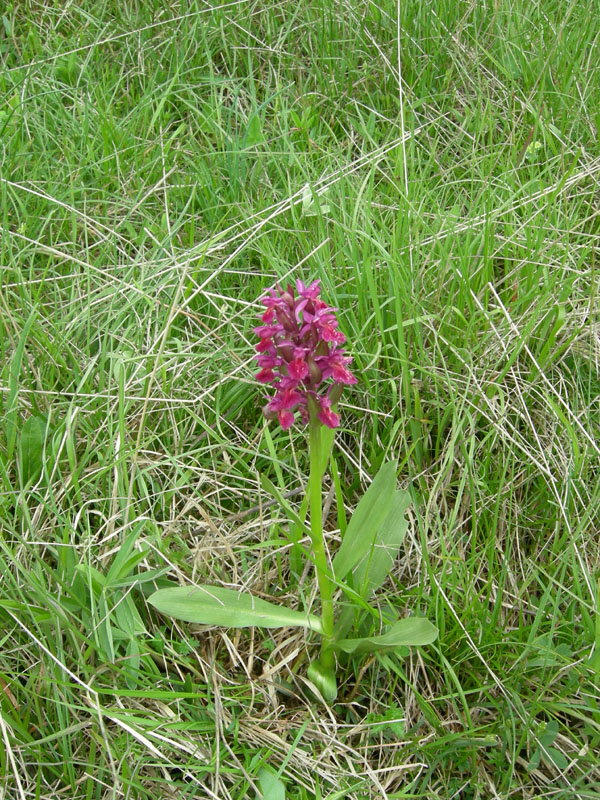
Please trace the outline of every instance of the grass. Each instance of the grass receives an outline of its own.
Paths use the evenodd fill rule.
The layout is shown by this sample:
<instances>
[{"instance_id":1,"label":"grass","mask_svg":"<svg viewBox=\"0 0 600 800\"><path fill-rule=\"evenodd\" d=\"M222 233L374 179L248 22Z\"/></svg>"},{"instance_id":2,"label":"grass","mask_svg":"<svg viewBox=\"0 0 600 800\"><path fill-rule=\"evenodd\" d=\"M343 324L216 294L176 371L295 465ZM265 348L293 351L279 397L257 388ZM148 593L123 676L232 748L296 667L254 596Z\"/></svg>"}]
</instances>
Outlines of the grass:
<instances>
[{"instance_id":1,"label":"grass","mask_svg":"<svg viewBox=\"0 0 600 800\"><path fill-rule=\"evenodd\" d=\"M78 800L261 797L264 765L281 778L288 798L599 798L600 694L597 537L600 524L600 327L597 262L600 99L599 20L595 2L437 2L372 3L292 2L29 2L5 4L0 21L0 181L2 221L0 315L0 711L0 796L17 800ZM315 597L311 575L294 584L289 573L285 515L260 488L263 473L287 493L302 487L308 468L304 433L266 427L252 372L256 299L275 279L319 277L349 339L360 384L347 394L335 456L348 514L382 462L392 455L400 462L399 482L415 499L405 550L386 586L385 600L399 610L423 613L440 627L440 642L404 659L388 656L349 666L339 703L329 710L306 699L302 681L306 633L206 630L160 618L144 601L159 579L226 582L293 604ZM328 541L334 551L345 516L332 504Z\"/></svg>"}]
</instances>

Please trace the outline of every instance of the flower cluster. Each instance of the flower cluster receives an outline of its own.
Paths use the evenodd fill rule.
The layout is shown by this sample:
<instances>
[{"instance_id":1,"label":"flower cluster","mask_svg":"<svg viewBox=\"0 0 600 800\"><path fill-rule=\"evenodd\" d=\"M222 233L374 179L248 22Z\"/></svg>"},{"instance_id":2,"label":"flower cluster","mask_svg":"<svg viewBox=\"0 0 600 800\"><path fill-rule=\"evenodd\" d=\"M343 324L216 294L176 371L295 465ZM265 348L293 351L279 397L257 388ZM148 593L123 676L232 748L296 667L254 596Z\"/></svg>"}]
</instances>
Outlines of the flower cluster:
<instances>
[{"instance_id":1,"label":"flower cluster","mask_svg":"<svg viewBox=\"0 0 600 800\"><path fill-rule=\"evenodd\" d=\"M294 423L296 410L304 424L308 424L311 406L321 423L331 428L339 426L339 416L331 409L338 401L344 384L356 384L356 377L346 368L351 361L340 346L345 342L345 336L339 329L334 310L319 298L320 289L318 280L307 286L300 280L296 280L296 292L289 283L285 291L278 285L261 301L267 308L260 318L264 324L253 330L261 339L256 348L258 352L257 361L261 368L256 377L261 383L274 385L276 394L264 408L265 415L270 418L278 418L282 428L287 429ZM323 384L331 378L334 383Z\"/></svg>"}]
</instances>

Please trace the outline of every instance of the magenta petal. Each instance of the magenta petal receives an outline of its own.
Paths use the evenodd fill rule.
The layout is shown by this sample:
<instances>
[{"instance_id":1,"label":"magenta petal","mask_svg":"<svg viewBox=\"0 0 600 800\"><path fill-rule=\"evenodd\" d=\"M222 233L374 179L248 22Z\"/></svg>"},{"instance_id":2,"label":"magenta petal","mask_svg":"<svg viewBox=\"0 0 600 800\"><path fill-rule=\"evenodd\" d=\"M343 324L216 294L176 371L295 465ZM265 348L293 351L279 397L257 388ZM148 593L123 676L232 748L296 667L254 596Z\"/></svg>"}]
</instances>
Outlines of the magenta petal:
<instances>
[{"instance_id":1,"label":"magenta petal","mask_svg":"<svg viewBox=\"0 0 600 800\"><path fill-rule=\"evenodd\" d=\"M337 344L343 344L345 341L345 337L343 333L335 329L331 323L318 321L317 324L319 328L319 331L324 341L329 342L333 342Z\"/></svg>"},{"instance_id":2,"label":"magenta petal","mask_svg":"<svg viewBox=\"0 0 600 800\"><path fill-rule=\"evenodd\" d=\"M294 414L288 411L283 411L283 410L278 413L278 418L282 428L285 430L291 427L295 420Z\"/></svg>"},{"instance_id":3,"label":"magenta petal","mask_svg":"<svg viewBox=\"0 0 600 800\"><path fill-rule=\"evenodd\" d=\"M357 380L355 376L343 365L338 363L334 363L332 367L332 376L335 381L349 385L356 384Z\"/></svg>"},{"instance_id":4,"label":"magenta petal","mask_svg":"<svg viewBox=\"0 0 600 800\"><path fill-rule=\"evenodd\" d=\"M323 409L319 412L318 417L323 424L332 429L338 427L340 420L339 415L333 412L329 409Z\"/></svg>"},{"instance_id":5,"label":"magenta petal","mask_svg":"<svg viewBox=\"0 0 600 800\"><path fill-rule=\"evenodd\" d=\"M316 280L307 287L299 278L296 282L296 288L299 295L308 299L315 299L319 296L320 292L320 280Z\"/></svg>"},{"instance_id":6,"label":"magenta petal","mask_svg":"<svg viewBox=\"0 0 600 800\"><path fill-rule=\"evenodd\" d=\"M303 396L293 387L282 388L280 387L275 396L269 403L269 410L274 411L290 410L299 404L303 402Z\"/></svg>"},{"instance_id":7,"label":"magenta petal","mask_svg":"<svg viewBox=\"0 0 600 800\"><path fill-rule=\"evenodd\" d=\"M266 367L262 369L257 373L255 377L257 381L261 382L266 384L271 382L275 379L275 375L270 367Z\"/></svg>"},{"instance_id":8,"label":"magenta petal","mask_svg":"<svg viewBox=\"0 0 600 800\"><path fill-rule=\"evenodd\" d=\"M272 341L270 338L264 338L257 344L255 349L259 352L263 352L268 351L274 349Z\"/></svg>"},{"instance_id":9,"label":"magenta petal","mask_svg":"<svg viewBox=\"0 0 600 800\"><path fill-rule=\"evenodd\" d=\"M270 293L268 297L266 296L261 299L262 304L268 307L273 307L278 305L281 303L281 299L275 290L271 288L268 293Z\"/></svg>"},{"instance_id":10,"label":"magenta petal","mask_svg":"<svg viewBox=\"0 0 600 800\"><path fill-rule=\"evenodd\" d=\"M273 369L281 364L281 360L279 357L268 354L262 354L264 355L257 356L256 360L260 368L265 368Z\"/></svg>"},{"instance_id":11,"label":"magenta petal","mask_svg":"<svg viewBox=\"0 0 600 800\"><path fill-rule=\"evenodd\" d=\"M302 402L302 395L294 389L290 388L286 389L282 392L282 408L286 409L290 409Z\"/></svg>"},{"instance_id":12,"label":"magenta petal","mask_svg":"<svg viewBox=\"0 0 600 800\"><path fill-rule=\"evenodd\" d=\"M269 338L282 331L282 326L278 325L263 325L265 326L260 326L253 329L255 334L262 338Z\"/></svg>"},{"instance_id":13,"label":"magenta petal","mask_svg":"<svg viewBox=\"0 0 600 800\"><path fill-rule=\"evenodd\" d=\"M302 380L308 375L309 369L307 364L303 358L296 358L287 365L288 373L290 377L296 380Z\"/></svg>"},{"instance_id":14,"label":"magenta petal","mask_svg":"<svg viewBox=\"0 0 600 800\"><path fill-rule=\"evenodd\" d=\"M306 299L301 299L296 302L294 309L295 318L298 323L300 322L300 313L303 312L303 318L306 322L306 317L310 315L305 310L306 304L307 306L308 300Z\"/></svg>"},{"instance_id":15,"label":"magenta petal","mask_svg":"<svg viewBox=\"0 0 600 800\"><path fill-rule=\"evenodd\" d=\"M281 359L275 356L274 356L268 354L264 355L256 356L256 360L259 366L263 368L266 367L271 369L281 363Z\"/></svg>"}]
</instances>

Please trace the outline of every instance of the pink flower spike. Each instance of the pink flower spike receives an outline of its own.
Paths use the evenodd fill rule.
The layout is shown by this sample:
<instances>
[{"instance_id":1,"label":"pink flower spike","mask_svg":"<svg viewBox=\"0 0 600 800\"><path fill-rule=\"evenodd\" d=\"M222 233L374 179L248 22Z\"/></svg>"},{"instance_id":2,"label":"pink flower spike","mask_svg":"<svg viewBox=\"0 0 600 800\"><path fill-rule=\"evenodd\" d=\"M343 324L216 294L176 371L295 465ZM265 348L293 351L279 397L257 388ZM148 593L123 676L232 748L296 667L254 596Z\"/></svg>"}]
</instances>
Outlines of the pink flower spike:
<instances>
[{"instance_id":1,"label":"pink flower spike","mask_svg":"<svg viewBox=\"0 0 600 800\"><path fill-rule=\"evenodd\" d=\"M308 285L298 278L294 287L288 283L285 289L277 283L260 301L266 307L260 319L264 323L253 330L260 340L256 347L258 364L261 369L256 377L260 382L272 385L274 393L264 410L267 419L277 418L284 429L289 428L297 418L305 425L317 421L331 428L339 426L339 415L332 411L332 401L337 403L344 386L356 383L356 379L347 366L352 362L341 347L346 338L339 329L335 311L320 299L320 284L317 279Z\"/></svg>"}]
</instances>

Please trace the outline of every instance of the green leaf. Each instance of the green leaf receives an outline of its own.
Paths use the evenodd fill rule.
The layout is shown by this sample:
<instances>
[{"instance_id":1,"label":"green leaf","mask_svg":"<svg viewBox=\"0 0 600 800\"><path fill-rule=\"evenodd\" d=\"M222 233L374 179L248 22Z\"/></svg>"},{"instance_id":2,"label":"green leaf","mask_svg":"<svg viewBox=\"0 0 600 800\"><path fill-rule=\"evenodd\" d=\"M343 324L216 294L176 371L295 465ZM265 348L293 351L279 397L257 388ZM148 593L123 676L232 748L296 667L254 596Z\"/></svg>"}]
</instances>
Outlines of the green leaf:
<instances>
[{"instance_id":1,"label":"green leaf","mask_svg":"<svg viewBox=\"0 0 600 800\"><path fill-rule=\"evenodd\" d=\"M229 627L250 627L255 626L267 628L290 627L307 627L317 632L322 632L321 621L318 617L271 603L247 593L241 593L236 590L207 585L192 587L177 587L160 589L147 599L158 611L167 615L193 623Z\"/></svg>"},{"instance_id":2,"label":"green leaf","mask_svg":"<svg viewBox=\"0 0 600 800\"><path fill-rule=\"evenodd\" d=\"M330 205L320 201L318 194L311 188L310 184L306 183L302 190L302 212L303 216L317 216L321 214L327 214L330 210Z\"/></svg>"},{"instance_id":3,"label":"green leaf","mask_svg":"<svg viewBox=\"0 0 600 800\"><path fill-rule=\"evenodd\" d=\"M352 639L345 639L333 642L333 647L346 653L354 653L361 654L405 647L429 645L438 638L438 629L426 619L417 617L410 617L397 622L384 634L371 637Z\"/></svg>"},{"instance_id":4,"label":"green leaf","mask_svg":"<svg viewBox=\"0 0 600 800\"><path fill-rule=\"evenodd\" d=\"M155 581L170 571L171 567L163 567L129 575L111 583L111 588L123 588L135 584L140 586L151 581Z\"/></svg>"},{"instance_id":5,"label":"green leaf","mask_svg":"<svg viewBox=\"0 0 600 800\"><path fill-rule=\"evenodd\" d=\"M530 771L536 770L539 765L541 758L541 750L536 749L533 753L531 758L527 765L527 769Z\"/></svg>"},{"instance_id":6,"label":"green leaf","mask_svg":"<svg viewBox=\"0 0 600 800\"><path fill-rule=\"evenodd\" d=\"M352 576L352 589L344 587L353 604L344 607L336 626L337 633L340 638L344 637L352 625L361 599L366 603L372 595L383 583L393 564L406 532L408 523L404 516L406 509L410 503L410 496L406 492L400 490L395 492L391 508L382 525L377 533L371 549L354 570Z\"/></svg>"},{"instance_id":7,"label":"green leaf","mask_svg":"<svg viewBox=\"0 0 600 800\"><path fill-rule=\"evenodd\" d=\"M104 575L91 565L78 563L73 568L83 576L88 579L88 583L91 583L91 587L96 593L100 593L106 586L106 580Z\"/></svg>"},{"instance_id":8,"label":"green leaf","mask_svg":"<svg viewBox=\"0 0 600 800\"><path fill-rule=\"evenodd\" d=\"M353 585L366 601L382 585L393 565L401 546L408 527L408 521L403 517L411 501L410 495L406 491L398 490L394 495L391 507L382 525L377 532L370 551L367 555L356 567L353 574Z\"/></svg>"},{"instance_id":9,"label":"green leaf","mask_svg":"<svg viewBox=\"0 0 600 800\"><path fill-rule=\"evenodd\" d=\"M333 561L333 570L336 580L341 581L372 549L377 534L386 519L394 501L396 490L396 463L392 461L383 465L375 477L372 483L359 502L350 520L340 548Z\"/></svg>"},{"instance_id":10,"label":"green leaf","mask_svg":"<svg viewBox=\"0 0 600 800\"><path fill-rule=\"evenodd\" d=\"M333 448L334 438L335 440L336 429L333 429L326 426L321 426L320 431L320 437L321 441L320 446L320 458L319 469L321 476L325 473ZM333 410L336 410L337 406L333 406Z\"/></svg>"},{"instance_id":11,"label":"green leaf","mask_svg":"<svg viewBox=\"0 0 600 800\"><path fill-rule=\"evenodd\" d=\"M554 747L548 747L546 751L543 755L546 761L551 761L560 771L564 770L568 767L569 761L565 755L561 751Z\"/></svg>"},{"instance_id":12,"label":"green leaf","mask_svg":"<svg viewBox=\"0 0 600 800\"><path fill-rule=\"evenodd\" d=\"M262 800L285 800L285 787L283 783L273 771L265 767L261 767L258 773L258 780L260 788Z\"/></svg>"},{"instance_id":13,"label":"green leaf","mask_svg":"<svg viewBox=\"0 0 600 800\"><path fill-rule=\"evenodd\" d=\"M29 417L24 423L20 434L19 449L19 458L22 481L26 484L38 481L42 471L42 457L46 431L47 421L45 417L35 415Z\"/></svg>"},{"instance_id":14,"label":"green leaf","mask_svg":"<svg viewBox=\"0 0 600 800\"><path fill-rule=\"evenodd\" d=\"M307 673L308 679L313 682L318 689L326 703L330 704L334 702L337 696L337 684L334 670L329 667L323 666L319 659L310 663Z\"/></svg>"},{"instance_id":15,"label":"green leaf","mask_svg":"<svg viewBox=\"0 0 600 800\"><path fill-rule=\"evenodd\" d=\"M543 747L550 747L558 734L559 728L557 720L550 720L543 728L539 735L539 741Z\"/></svg>"}]
</instances>

